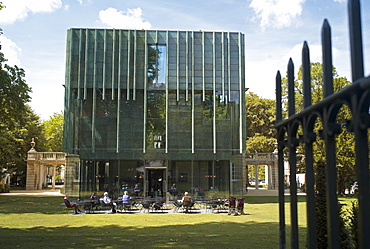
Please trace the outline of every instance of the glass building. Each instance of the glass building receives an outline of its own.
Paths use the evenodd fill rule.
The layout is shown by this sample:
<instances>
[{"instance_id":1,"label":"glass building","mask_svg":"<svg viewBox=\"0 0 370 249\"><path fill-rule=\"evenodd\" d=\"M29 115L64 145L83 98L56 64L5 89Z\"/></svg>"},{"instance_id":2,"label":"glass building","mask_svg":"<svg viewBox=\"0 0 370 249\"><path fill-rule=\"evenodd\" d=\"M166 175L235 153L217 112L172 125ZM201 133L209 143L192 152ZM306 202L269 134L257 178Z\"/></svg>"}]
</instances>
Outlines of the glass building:
<instances>
[{"instance_id":1,"label":"glass building","mask_svg":"<svg viewBox=\"0 0 370 249\"><path fill-rule=\"evenodd\" d=\"M238 32L174 31L154 30L79 29L73 28L68 30L67 43L65 101L64 151L68 153L72 159L67 164L67 178L66 191L83 197L94 191L107 191L116 196L127 190L132 192L133 186L138 185L143 196L165 196L171 186L175 183L179 194L188 191L194 196L206 196L214 192L220 196L243 195L245 188L245 168L244 164L245 142L245 72L244 35Z\"/></svg>"}]
</instances>

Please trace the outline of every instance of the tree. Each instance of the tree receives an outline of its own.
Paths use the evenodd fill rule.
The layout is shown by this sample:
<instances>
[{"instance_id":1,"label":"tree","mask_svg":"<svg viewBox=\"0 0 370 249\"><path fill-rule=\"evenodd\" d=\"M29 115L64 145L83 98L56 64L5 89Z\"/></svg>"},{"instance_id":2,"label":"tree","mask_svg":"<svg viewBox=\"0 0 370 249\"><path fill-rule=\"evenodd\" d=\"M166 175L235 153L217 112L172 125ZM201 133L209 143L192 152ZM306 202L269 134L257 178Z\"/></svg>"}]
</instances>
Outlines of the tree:
<instances>
[{"instance_id":1,"label":"tree","mask_svg":"<svg viewBox=\"0 0 370 249\"><path fill-rule=\"evenodd\" d=\"M350 120L351 114L347 106L343 106L338 114L336 122L342 124L342 132L336 136L336 149L337 157L338 179L338 190L340 194L344 194L345 188L345 183L348 178L354 174L355 155L354 154L354 136L345 129L346 120ZM323 99L323 69L321 63L311 63L311 87L312 105ZM295 94L295 104L296 112L303 110L303 97L302 66L301 66L298 72L298 76L295 82L295 91L299 94ZM314 162L321 162L325 161L325 148L324 141L318 138L314 144ZM335 67L332 68L334 93L351 84L345 77L339 77ZM285 100L285 104L287 105L287 79L283 77L282 81L284 85L282 94ZM317 120L314 131L317 135L323 128L321 121ZM304 150L302 146L298 146L298 151L304 155ZM287 110L287 106L285 106L285 110Z\"/></svg>"},{"instance_id":2,"label":"tree","mask_svg":"<svg viewBox=\"0 0 370 249\"><path fill-rule=\"evenodd\" d=\"M7 169L7 172L17 175L21 175L24 180L26 165L25 161L27 154L27 152L30 148L31 137L37 138L42 131L40 124L39 117L32 112L31 108L26 104L31 100L29 93L31 92L31 88L27 85L24 79L25 75L24 70L16 66L12 67L4 63L7 62L2 53L0 53L0 103L1 107L0 112L0 167ZM40 146L42 147L42 142L40 142Z\"/></svg>"},{"instance_id":3,"label":"tree","mask_svg":"<svg viewBox=\"0 0 370 249\"><path fill-rule=\"evenodd\" d=\"M246 147L248 153L261 152L272 153L275 149L276 138L274 138L274 134L275 130L273 126L273 122L275 118L275 101L273 100L260 98L259 96L251 92L246 95L246 128L247 136Z\"/></svg>"},{"instance_id":4,"label":"tree","mask_svg":"<svg viewBox=\"0 0 370 249\"><path fill-rule=\"evenodd\" d=\"M46 151L55 152L62 151L62 147L63 131L64 116L63 112L58 112L60 113L55 113L51 116L49 120L43 122L42 125L44 129L44 134L46 141Z\"/></svg>"}]
</instances>

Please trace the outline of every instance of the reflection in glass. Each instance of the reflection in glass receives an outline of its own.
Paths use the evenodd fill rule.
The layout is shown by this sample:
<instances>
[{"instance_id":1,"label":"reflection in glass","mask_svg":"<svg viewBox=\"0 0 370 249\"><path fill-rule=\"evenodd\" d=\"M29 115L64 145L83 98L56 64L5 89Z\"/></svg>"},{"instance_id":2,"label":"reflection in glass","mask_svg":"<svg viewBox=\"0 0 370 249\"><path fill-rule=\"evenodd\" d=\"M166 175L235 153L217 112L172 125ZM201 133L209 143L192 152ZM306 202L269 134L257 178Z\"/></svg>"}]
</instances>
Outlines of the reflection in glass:
<instances>
[{"instance_id":1,"label":"reflection in glass","mask_svg":"<svg viewBox=\"0 0 370 249\"><path fill-rule=\"evenodd\" d=\"M223 92L219 91L217 92L216 93L216 118L219 119L226 119L227 117L228 112L227 95L222 95L222 93Z\"/></svg>"},{"instance_id":2,"label":"reflection in glass","mask_svg":"<svg viewBox=\"0 0 370 249\"><path fill-rule=\"evenodd\" d=\"M166 83L166 46L164 45L149 45L148 48L148 89L152 89L161 88L163 89L163 85L164 87Z\"/></svg>"},{"instance_id":3,"label":"reflection in glass","mask_svg":"<svg viewBox=\"0 0 370 249\"><path fill-rule=\"evenodd\" d=\"M208 119L213 118L213 98L212 94L206 94L203 103L203 117L204 119Z\"/></svg>"},{"instance_id":4,"label":"reflection in glass","mask_svg":"<svg viewBox=\"0 0 370 249\"><path fill-rule=\"evenodd\" d=\"M161 91L157 91L155 92L149 92L147 96L147 119L146 136L146 140L147 148L151 148L160 149L165 147L165 128L166 106L166 102L165 92Z\"/></svg>"},{"instance_id":5,"label":"reflection in glass","mask_svg":"<svg viewBox=\"0 0 370 249\"><path fill-rule=\"evenodd\" d=\"M216 100L215 104L216 110L215 114L217 119L226 119L228 114L228 106L227 95L222 95L221 91L217 91L219 92L216 92L215 100ZM213 96L211 92L205 94L205 99L203 102L203 118L205 119L209 119L213 118L214 115L213 110L214 109Z\"/></svg>"}]
</instances>

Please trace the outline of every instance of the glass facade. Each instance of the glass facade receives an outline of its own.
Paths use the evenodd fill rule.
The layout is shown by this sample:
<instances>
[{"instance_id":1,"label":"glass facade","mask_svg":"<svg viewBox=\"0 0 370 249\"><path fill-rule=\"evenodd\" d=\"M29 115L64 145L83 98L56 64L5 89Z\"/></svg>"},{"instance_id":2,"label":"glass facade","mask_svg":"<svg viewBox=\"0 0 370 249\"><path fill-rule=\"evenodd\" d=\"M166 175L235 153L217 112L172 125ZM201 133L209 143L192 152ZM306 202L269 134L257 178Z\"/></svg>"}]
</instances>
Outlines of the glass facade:
<instances>
[{"instance_id":1,"label":"glass facade","mask_svg":"<svg viewBox=\"0 0 370 249\"><path fill-rule=\"evenodd\" d=\"M80 159L79 185L79 193L82 197L93 191L109 191L114 195L119 195L125 189L132 190L135 185L139 185L143 196L165 196L172 184L176 184L180 192L188 191L200 197L214 192L227 196L231 194L242 194L245 185L243 181L244 169L243 156L245 151L244 46L244 35L236 32L226 32L133 30L85 29L69 29L67 37L67 55L66 78L64 150L69 153L78 155Z\"/></svg>"}]
</instances>

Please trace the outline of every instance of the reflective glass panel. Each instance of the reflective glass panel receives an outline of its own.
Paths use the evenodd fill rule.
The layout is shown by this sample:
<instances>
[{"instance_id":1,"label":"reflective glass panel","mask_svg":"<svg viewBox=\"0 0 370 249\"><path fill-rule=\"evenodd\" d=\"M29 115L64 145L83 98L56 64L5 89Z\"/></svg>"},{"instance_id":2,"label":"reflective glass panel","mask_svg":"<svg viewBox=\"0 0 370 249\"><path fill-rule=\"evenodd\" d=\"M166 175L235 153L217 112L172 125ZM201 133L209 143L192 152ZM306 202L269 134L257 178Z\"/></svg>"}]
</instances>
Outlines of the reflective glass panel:
<instances>
[{"instance_id":1,"label":"reflective glass panel","mask_svg":"<svg viewBox=\"0 0 370 249\"><path fill-rule=\"evenodd\" d=\"M148 48L148 88L151 89L163 88L165 86L166 82L166 56L167 58L166 51L166 46L164 45L149 45Z\"/></svg>"}]
</instances>

